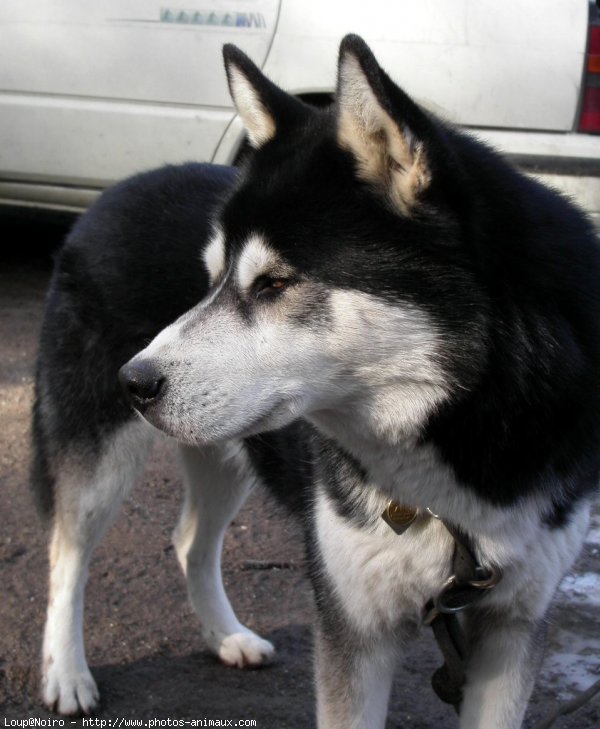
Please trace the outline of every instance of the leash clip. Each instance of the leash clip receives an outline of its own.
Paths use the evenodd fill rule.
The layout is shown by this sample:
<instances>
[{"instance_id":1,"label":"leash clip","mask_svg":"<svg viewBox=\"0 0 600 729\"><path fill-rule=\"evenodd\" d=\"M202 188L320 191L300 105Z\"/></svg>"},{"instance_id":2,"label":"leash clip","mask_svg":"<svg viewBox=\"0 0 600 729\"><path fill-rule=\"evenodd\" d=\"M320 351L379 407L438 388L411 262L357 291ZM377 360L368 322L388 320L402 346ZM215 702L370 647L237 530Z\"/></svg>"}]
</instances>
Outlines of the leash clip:
<instances>
[{"instance_id":1,"label":"leash clip","mask_svg":"<svg viewBox=\"0 0 600 729\"><path fill-rule=\"evenodd\" d=\"M430 626L439 614L451 615L461 612L483 597L487 592L498 584L502 577L502 571L496 567L485 568L477 565L474 578L463 582L458 580L455 574L447 579L437 597L427 603L423 620L424 625Z\"/></svg>"}]
</instances>

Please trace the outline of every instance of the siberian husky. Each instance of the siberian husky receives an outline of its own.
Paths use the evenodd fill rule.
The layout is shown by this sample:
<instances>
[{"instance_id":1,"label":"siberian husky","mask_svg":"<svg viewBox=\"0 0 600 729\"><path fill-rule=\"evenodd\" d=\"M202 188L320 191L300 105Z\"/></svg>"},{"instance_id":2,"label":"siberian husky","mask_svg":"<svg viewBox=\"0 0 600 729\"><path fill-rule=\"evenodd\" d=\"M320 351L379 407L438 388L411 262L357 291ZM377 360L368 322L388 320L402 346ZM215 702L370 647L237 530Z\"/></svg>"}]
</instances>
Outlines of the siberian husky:
<instances>
[{"instance_id":1,"label":"siberian husky","mask_svg":"<svg viewBox=\"0 0 600 729\"><path fill-rule=\"evenodd\" d=\"M218 568L223 531L255 479L277 493L302 518L317 606L315 649L318 726L322 729L383 729L392 678L403 644L423 622L428 602L443 592L456 567L455 550L462 534L481 569L502 578L461 614L469 643L459 720L462 729L515 729L521 725L540 659L545 613L560 579L580 551L597 487L600 458L600 255L591 226L571 203L515 170L491 149L423 110L389 79L361 39L348 35L341 44L336 99L331 108L314 110L277 88L238 48L225 46L225 64L232 96L254 150L238 180L227 170L187 165L139 177L109 191L75 228L58 261L42 335L34 425L36 452L34 476L48 509L53 504L50 593L43 657L43 699L63 713L93 710L98 695L84 657L81 606L89 556L143 461L154 427L180 441L188 494L174 542L208 643L228 664L257 664L270 659L272 646L238 624L224 593ZM412 515L402 535L390 528L390 506ZM220 211L207 222L216 198L223 198ZM116 381L120 382L137 415L127 406Z\"/></svg>"}]
</instances>

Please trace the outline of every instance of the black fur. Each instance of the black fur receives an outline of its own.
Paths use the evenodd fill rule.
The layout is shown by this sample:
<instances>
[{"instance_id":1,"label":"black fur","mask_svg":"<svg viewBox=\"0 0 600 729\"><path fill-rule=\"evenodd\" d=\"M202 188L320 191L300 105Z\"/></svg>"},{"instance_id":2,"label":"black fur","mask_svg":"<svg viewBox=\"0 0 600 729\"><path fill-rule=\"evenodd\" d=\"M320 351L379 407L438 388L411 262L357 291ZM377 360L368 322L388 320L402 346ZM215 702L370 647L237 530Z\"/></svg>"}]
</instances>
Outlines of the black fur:
<instances>
[{"instance_id":1,"label":"black fur","mask_svg":"<svg viewBox=\"0 0 600 729\"><path fill-rule=\"evenodd\" d=\"M286 96L267 88L265 98L286 121L286 133L277 136L250 159L241 184L222 212L230 257L250 232L261 231L297 270L328 285L362 291L393 301L406 300L429 312L446 336L442 365L456 385L452 400L432 416L421 438L435 445L463 483L496 504L509 504L538 488L551 494L554 509L547 517L548 525L564 525L572 502L597 486L600 431L600 390L595 379L600 363L600 254L591 223L564 198L521 174L489 148L420 111L367 56L363 61L385 108L434 150L433 183L417 215L400 217L356 175L353 156L337 144L335 110L313 110L295 101L285 110ZM208 285L202 264L193 265L207 234L206 210L233 184L233 171L194 165L167 169L134 178L108 191L75 227L59 257L48 301L49 314L43 329L37 385L61 400L62 418L43 417L37 405L34 414L34 483L43 483L48 470L43 429L52 428L54 443L94 442L100 427L110 428L132 416L112 374L163 327L202 298ZM96 371L101 382L78 382L83 371ZM316 316L328 315L317 306Z\"/></svg>"},{"instance_id":2,"label":"black fur","mask_svg":"<svg viewBox=\"0 0 600 729\"><path fill-rule=\"evenodd\" d=\"M103 435L134 416L132 408L123 396L116 376L120 367L145 346L159 331L205 296L209 281L200 254L209 234L212 211L225 197L237 177L233 168L196 164L170 166L132 177L106 191L87 213L78 220L57 257L41 333L33 423L32 485L42 513L50 513L53 503L53 461L63 449L93 449Z\"/></svg>"},{"instance_id":3,"label":"black fur","mask_svg":"<svg viewBox=\"0 0 600 729\"><path fill-rule=\"evenodd\" d=\"M394 302L409 301L429 313L445 335L442 365L455 387L450 401L432 415L422 435L423 442L432 442L463 483L494 504L508 505L537 490L549 495L554 506L546 521L550 525L565 524L571 504L597 487L600 462L600 297L600 251L591 222L568 200L519 172L486 145L423 112L391 82L357 40L351 40L383 106L401 127L405 122L430 153L433 180L414 216L399 215L356 173L354 157L337 143L335 110L313 111L294 126L295 143L291 146L287 135L277 136L260 148L250 162L241 185L225 208L222 219L231 255L251 232L260 231L302 276L333 286L363 291ZM273 114L286 114L279 96Z\"/></svg>"}]
</instances>

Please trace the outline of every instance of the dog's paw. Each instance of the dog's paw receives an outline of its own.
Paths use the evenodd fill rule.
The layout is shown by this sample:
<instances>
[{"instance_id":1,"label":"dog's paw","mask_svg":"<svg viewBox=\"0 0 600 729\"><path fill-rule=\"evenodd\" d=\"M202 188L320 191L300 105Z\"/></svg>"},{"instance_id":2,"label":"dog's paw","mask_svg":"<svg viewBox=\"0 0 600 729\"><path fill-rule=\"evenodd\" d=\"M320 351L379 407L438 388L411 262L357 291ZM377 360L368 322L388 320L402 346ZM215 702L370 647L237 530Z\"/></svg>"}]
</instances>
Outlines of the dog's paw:
<instances>
[{"instance_id":1,"label":"dog's paw","mask_svg":"<svg viewBox=\"0 0 600 729\"><path fill-rule=\"evenodd\" d=\"M273 660L275 652L274 646L254 633L249 631L234 633L229 635L223 639L218 649L218 655L221 661L226 665L241 668L252 668L270 664Z\"/></svg>"},{"instance_id":2,"label":"dog's paw","mask_svg":"<svg viewBox=\"0 0 600 729\"><path fill-rule=\"evenodd\" d=\"M80 671L60 671L52 664L45 672L42 681L42 700L51 710L63 715L69 715L90 714L98 707L99 693L95 682L87 667Z\"/></svg>"}]
</instances>

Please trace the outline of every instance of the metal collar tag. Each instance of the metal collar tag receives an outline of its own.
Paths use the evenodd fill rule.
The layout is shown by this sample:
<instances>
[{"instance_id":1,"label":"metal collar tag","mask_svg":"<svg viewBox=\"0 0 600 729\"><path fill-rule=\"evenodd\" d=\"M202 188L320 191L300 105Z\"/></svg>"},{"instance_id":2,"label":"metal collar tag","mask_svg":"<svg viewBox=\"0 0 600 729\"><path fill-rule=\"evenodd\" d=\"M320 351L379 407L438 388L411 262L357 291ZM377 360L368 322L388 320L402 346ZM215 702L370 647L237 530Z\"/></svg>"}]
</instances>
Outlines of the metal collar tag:
<instances>
[{"instance_id":1,"label":"metal collar tag","mask_svg":"<svg viewBox=\"0 0 600 729\"><path fill-rule=\"evenodd\" d=\"M396 534L401 535L411 526L418 516L418 509L402 505L392 500L381 515L384 521L393 529Z\"/></svg>"}]
</instances>

